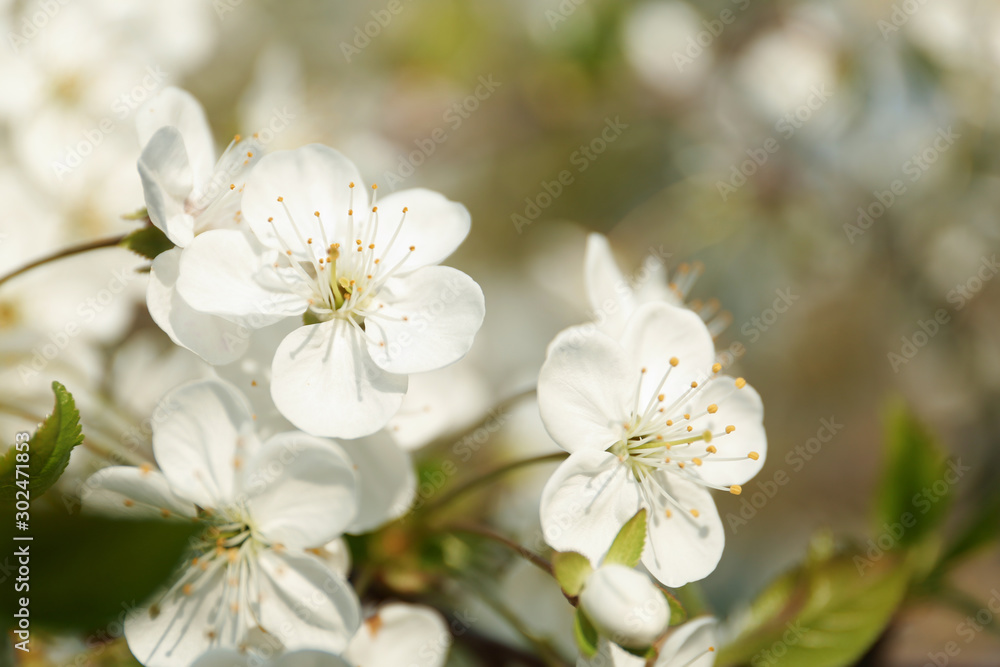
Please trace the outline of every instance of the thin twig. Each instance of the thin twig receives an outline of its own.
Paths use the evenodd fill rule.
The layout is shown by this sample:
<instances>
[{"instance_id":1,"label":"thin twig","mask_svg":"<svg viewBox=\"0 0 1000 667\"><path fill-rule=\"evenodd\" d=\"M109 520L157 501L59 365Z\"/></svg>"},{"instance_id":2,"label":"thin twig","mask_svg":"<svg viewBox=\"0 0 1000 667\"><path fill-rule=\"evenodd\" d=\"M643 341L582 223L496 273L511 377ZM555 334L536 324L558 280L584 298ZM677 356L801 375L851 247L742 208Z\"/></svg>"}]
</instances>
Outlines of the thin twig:
<instances>
[{"instance_id":1,"label":"thin twig","mask_svg":"<svg viewBox=\"0 0 1000 667\"><path fill-rule=\"evenodd\" d=\"M440 532L473 534L490 540L506 547L551 576L555 577L553 566L549 561L523 546L485 526L469 523L459 522L450 524L438 529Z\"/></svg>"},{"instance_id":2,"label":"thin twig","mask_svg":"<svg viewBox=\"0 0 1000 667\"><path fill-rule=\"evenodd\" d=\"M447 505L456 499L515 470L537 464L564 460L569 455L563 451L512 462L479 476L471 479L461 484L435 501L428 504L423 511L431 513Z\"/></svg>"},{"instance_id":3,"label":"thin twig","mask_svg":"<svg viewBox=\"0 0 1000 667\"><path fill-rule=\"evenodd\" d=\"M114 247L119 245L124 240L125 235L96 240L74 246L69 247L25 265L4 276L0 277L0 286L10 280L35 268L51 262L97 249Z\"/></svg>"}]
</instances>

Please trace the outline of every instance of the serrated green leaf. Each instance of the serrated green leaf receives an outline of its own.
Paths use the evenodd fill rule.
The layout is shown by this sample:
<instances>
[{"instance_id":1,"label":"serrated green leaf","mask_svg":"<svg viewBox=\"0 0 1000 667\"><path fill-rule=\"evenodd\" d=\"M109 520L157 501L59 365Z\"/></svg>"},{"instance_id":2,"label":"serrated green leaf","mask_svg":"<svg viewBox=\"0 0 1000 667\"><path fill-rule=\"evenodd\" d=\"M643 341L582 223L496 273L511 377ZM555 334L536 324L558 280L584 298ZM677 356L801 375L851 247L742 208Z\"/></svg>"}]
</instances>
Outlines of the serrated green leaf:
<instances>
[{"instance_id":1,"label":"serrated green leaf","mask_svg":"<svg viewBox=\"0 0 1000 667\"><path fill-rule=\"evenodd\" d=\"M603 560L603 564L618 564L632 568L638 565L645 545L647 528L647 512L644 507L624 525L616 537Z\"/></svg>"},{"instance_id":2,"label":"serrated green leaf","mask_svg":"<svg viewBox=\"0 0 1000 667\"><path fill-rule=\"evenodd\" d=\"M599 637L597 631L586 616L578 607L574 616L573 630L575 639L581 654L588 658L592 657L597 653Z\"/></svg>"},{"instance_id":3,"label":"serrated green leaf","mask_svg":"<svg viewBox=\"0 0 1000 667\"><path fill-rule=\"evenodd\" d=\"M781 577L767 587L746 612L739 635L719 652L716 665L720 667L749 664L768 664L774 666L842 667L854 664L879 638L903 600L910 582L910 562L892 554L883 554L878 560L870 560L861 550L851 550L820 562L812 561Z\"/></svg>"},{"instance_id":4,"label":"serrated green leaf","mask_svg":"<svg viewBox=\"0 0 1000 667\"><path fill-rule=\"evenodd\" d=\"M147 225L128 234L120 241L119 245L132 251L150 260L154 259L159 255L176 247L161 230L152 225Z\"/></svg>"},{"instance_id":5,"label":"serrated green leaf","mask_svg":"<svg viewBox=\"0 0 1000 667\"><path fill-rule=\"evenodd\" d=\"M26 452L18 452L15 446L11 447L0 461L0 499L14 499L17 491L25 489L17 483L27 481L27 487L33 497L40 495L50 488L59 478L68 464L73 448L82 443L84 438L80 421L80 416L72 396L59 382L53 382L52 387L55 394L55 405L52 413L38 428L31 438ZM27 453L27 478L17 473L18 455Z\"/></svg>"},{"instance_id":6,"label":"serrated green leaf","mask_svg":"<svg viewBox=\"0 0 1000 667\"><path fill-rule=\"evenodd\" d=\"M556 578L565 593L571 596L578 596L584 583L594 570L588 558L576 552L556 552L551 559Z\"/></svg>"},{"instance_id":7,"label":"serrated green leaf","mask_svg":"<svg viewBox=\"0 0 1000 667\"><path fill-rule=\"evenodd\" d=\"M662 588L660 589L667 601L670 612L670 627L674 627L683 623L688 619L688 614L686 610L678 599L671 593Z\"/></svg>"}]
</instances>

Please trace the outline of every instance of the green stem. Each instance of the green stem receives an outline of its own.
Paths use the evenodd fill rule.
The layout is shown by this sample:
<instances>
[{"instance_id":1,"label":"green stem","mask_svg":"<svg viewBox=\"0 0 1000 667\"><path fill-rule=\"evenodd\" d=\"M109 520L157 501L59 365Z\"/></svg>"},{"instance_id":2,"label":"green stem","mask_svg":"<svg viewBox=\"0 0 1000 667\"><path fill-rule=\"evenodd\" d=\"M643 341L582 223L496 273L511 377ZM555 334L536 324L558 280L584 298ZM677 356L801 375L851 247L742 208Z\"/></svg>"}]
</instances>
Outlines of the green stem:
<instances>
[{"instance_id":1,"label":"green stem","mask_svg":"<svg viewBox=\"0 0 1000 667\"><path fill-rule=\"evenodd\" d=\"M516 554L545 572L554 577L554 570L551 562L535 553L529 549L498 533L487 527L469 523L454 523L440 528L438 532L451 533L464 533L479 536L504 546Z\"/></svg>"},{"instance_id":2,"label":"green stem","mask_svg":"<svg viewBox=\"0 0 1000 667\"><path fill-rule=\"evenodd\" d=\"M538 456L509 463L491 471L469 480L461 484L435 501L428 504L424 511L430 513L437 511L462 496L494 481L513 471L536 464L563 460L569 456L564 452L556 453Z\"/></svg>"},{"instance_id":3,"label":"green stem","mask_svg":"<svg viewBox=\"0 0 1000 667\"><path fill-rule=\"evenodd\" d=\"M97 249L114 247L119 245L124 240L125 235L101 239L69 247L55 253L34 261L21 267L6 275L0 277L0 286L12 279L33 269L54 261L80 254Z\"/></svg>"}]
</instances>

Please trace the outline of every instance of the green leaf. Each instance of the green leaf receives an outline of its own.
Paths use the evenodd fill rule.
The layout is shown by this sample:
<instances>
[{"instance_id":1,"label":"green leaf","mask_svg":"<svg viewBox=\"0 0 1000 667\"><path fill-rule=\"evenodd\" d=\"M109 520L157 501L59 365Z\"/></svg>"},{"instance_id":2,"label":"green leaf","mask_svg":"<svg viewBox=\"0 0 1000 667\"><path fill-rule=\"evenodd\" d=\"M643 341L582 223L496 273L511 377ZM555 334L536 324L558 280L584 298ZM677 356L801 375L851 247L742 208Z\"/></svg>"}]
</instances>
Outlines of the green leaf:
<instances>
[{"instance_id":1,"label":"green leaf","mask_svg":"<svg viewBox=\"0 0 1000 667\"><path fill-rule=\"evenodd\" d=\"M905 406L897 405L890 410L885 441L885 465L877 502L876 531L880 536L886 534L898 546L913 546L938 529L946 517L951 495L951 485L954 481L944 452L923 425L918 422Z\"/></svg>"},{"instance_id":2,"label":"green leaf","mask_svg":"<svg viewBox=\"0 0 1000 667\"><path fill-rule=\"evenodd\" d=\"M84 438L80 422L80 416L72 396L59 382L53 382L52 387L55 394L55 406L53 412L39 427L30 439L27 451L18 451L16 445L11 447L0 461L0 499L14 500L18 491L23 491L25 482L32 498L45 492L56 482L67 466L73 448L82 443ZM25 464L16 458L27 453L27 478L17 472L17 464Z\"/></svg>"},{"instance_id":3,"label":"green leaf","mask_svg":"<svg viewBox=\"0 0 1000 667\"><path fill-rule=\"evenodd\" d=\"M565 593L571 596L578 596L584 583L594 570L588 558L576 552L555 552L552 558L553 569L557 580Z\"/></svg>"},{"instance_id":4,"label":"green leaf","mask_svg":"<svg viewBox=\"0 0 1000 667\"><path fill-rule=\"evenodd\" d=\"M573 630L575 639L581 653L588 658L592 657L597 653L599 637L597 631L586 616L581 609L577 608L574 618Z\"/></svg>"},{"instance_id":5,"label":"green leaf","mask_svg":"<svg viewBox=\"0 0 1000 667\"><path fill-rule=\"evenodd\" d=\"M671 593L661 587L661 591L666 599L670 612L670 627L674 627L683 623L688 619L688 614L686 610L678 599Z\"/></svg>"},{"instance_id":6,"label":"green leaf","mask_svg":"<svg viewBox=\"0 0 1000 667\"><path fill-rule=\"evenodd\" d=\"M602 564L618 564L632 568L638 565L645 545L647 526L647 512L644 507L622 527L605 556Z\"/></svg>"},{"instance_id":7,"label":"green leaf","mask_svg":"<svg viewBox=\"0 0 1000 667\"><path fill-rule=\"evenodd\" d=\"M718 667L749 664L767 664L773 666L843 667L854 664L880 637L904 598L910 582L910 562L890 552L872 561L859 548L820 560L815 559L780 577L766 588L745 613L743 625L738 636L720 651L716 663Z\"/></svg>"},{"instance_id":8,"label":"green leaf","mask_svg":"<svg viewBox=\"0 0 1000 667\"><path fill-rule=\"evenodd\" d=\"M147 225L128 234L120 241L119 245L132 251L150 260L154 259L159 255L176 247L160 229L152 225Z\"/></svg>"}]
</instances>

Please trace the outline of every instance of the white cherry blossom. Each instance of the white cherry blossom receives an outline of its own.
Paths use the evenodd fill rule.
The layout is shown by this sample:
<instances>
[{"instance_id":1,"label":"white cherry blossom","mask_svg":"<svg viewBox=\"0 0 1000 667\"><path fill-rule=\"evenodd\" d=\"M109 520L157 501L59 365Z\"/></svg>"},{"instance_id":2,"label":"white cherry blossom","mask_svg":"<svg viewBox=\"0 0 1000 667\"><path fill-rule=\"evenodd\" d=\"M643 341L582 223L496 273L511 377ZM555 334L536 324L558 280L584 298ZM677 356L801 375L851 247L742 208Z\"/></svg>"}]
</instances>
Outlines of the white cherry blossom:
<instances>
[{"instance_id":1,"label":"white cherry blossom","mask_svg":"<svg viewBox=\"0 0 1000 667\"><path fill-rule=\"evenodd\" d=\"M249 649L264 636L279 637L284 649L315 648L336 652L343 651L360 624L359 602L340 570L346 565L337 540L357 514L357 489L352 463L334 444L297 432L280 433L264 441L258 438L248 403L233 387L216 380L203 380L180 387L166 396L153 435L153 451L159 468L111 467L98 472L86 482L83 498L85 510L125 517L196 521L205 526L175 578L143 609L128 616L124 634L134 656L146 666L186 666L212 648Z\"/></svg>"},{"instance_id":2,"label":"white cherry blossom","mask_svg":"<svg viewBox=\"0 0 1000 667\"><path fill-rule=\"evenodd\" d=\"M563 331L551 344L537 384L541 419L552 438L571 455L546 483L541 503L541 519L546 541L559 551L577 551L596 561L608 548L620 528L642 507L649 511L649 537L641 562L664 585L675 587L703 578L715 569L724 547L723 526L708 488L735 493L762 468L766 452L766 438L762 423L763 409L759 395L744 381L720 374L721 366L714 362L713 340L701 319L690 310L653 302L636 309L619 342L584 325Z\"/></svg>"},{"instance_id":3,"label":"white cherry blossom","mask_svg":"<svg viewBox=\"0 0 1000 667\"><path fill-rule=\"evenodd\" d=\"M136 120L140 144L144 147L137 163L149 218L177 247L162 253L153 261L147 295L147 304L151 317L175 343L191 350L212 364L230 363L244 354L248 343L239 323L193 309L177 291L181 256L196 235L209 230L241 228L240 200L246 175L259 156L260 148L254 139L234 138L217 161L214 140L201 105L187 92L169 86L138 110Z\"/></svg>"},{"instance_id":4,"label":"white cherry blossom","mask_svg":"<svg viewBox=\"0 0 1000 667\"><path fill-rule=\"evenodd\" d=\"M407 388L407 375L440 369L464 357L484 319L483 293L474 281L459 270L437 265L456 249L470 230L468 210L436 193L421 189L400 191L376 202L377 187L373 186L371 203L355 166L336 150L314 144L292 151L279 151L262 158L248 178L241 208L252 234L216 229L197 236L183 255L178 290L195 309L234 321L262 327L290 317L302 323L280 343L273 358L271 393L278 410L296 427L318 436L357 438L381 429L398 409Z\"/></svg>"}]
</instances>

